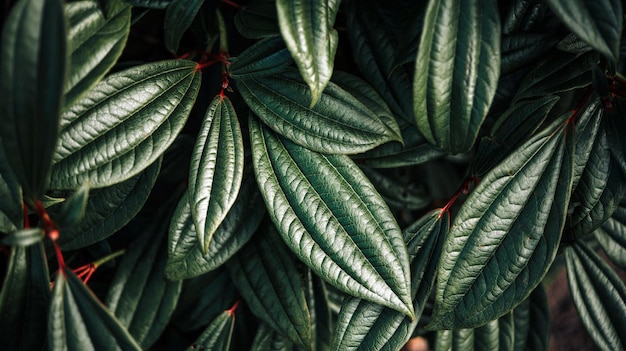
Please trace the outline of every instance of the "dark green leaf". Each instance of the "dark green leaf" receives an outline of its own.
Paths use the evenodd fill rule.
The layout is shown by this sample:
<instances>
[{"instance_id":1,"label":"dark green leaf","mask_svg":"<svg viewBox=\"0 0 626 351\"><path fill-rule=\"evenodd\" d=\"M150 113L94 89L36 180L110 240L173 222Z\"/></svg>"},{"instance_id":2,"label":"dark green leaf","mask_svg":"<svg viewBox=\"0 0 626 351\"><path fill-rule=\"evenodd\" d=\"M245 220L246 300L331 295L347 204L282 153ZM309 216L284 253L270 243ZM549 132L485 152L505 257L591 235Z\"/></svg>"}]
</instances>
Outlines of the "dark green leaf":
<instances>
[{"instance_id":1,"label":"dark green leaf","mask_svg":"<svg viewBox=\"0 0 626 351\"><path fill-rule=\"evenodd\" d=\"M503 351L514 351L515 333L515 324L514 315L512 311L498 319L498 350Z\"/></svg>"},{"instance_id":2,"label":"dark green leaf","mask_svg":"<svg viewBox=\"0 0 626 351\"><path fill-rule=\"evenodd\" d=\"M503 34L510 34L522 32L532 32L537 31L537 27L541 26L545 23L544 20L548 11L548 6L543 2L538 2L534 0L518 0L514 1L511 1L504 4L509 6L503 18Z\"/></svg>"},{"instance_id":3,"label":"dark green leaf","mask_svg":"<svg viewBox=\"0 0 626 351\"><path fill-rule=\"evenodd\" d=\"M230 210L238 195L243 176L244 158L243 139L236 113L230 99L222 95L217 95L208 108L195 145L190 167L188 198L200 248L204 256L208 253L214 234Z\"/></svg>"},{"instance_id":4,"label":"dark green leaf","mask_svg":"<svg viewBox=\"0 0 626 351\"><path fill-rule=\"evenodd\" d=\"M191 25L204 0L172 0L167 6L165 13L164 24L164 42L165 46L170 52L175 53L178 51L180 41L183 35Z\"/></svg>"},{"instance_id":5,"label":"dark green leaf","mask_svg":"<svg viewBox=\"0 0 626 351\"><path fill-rule=\"evenodd\" d=\"M306 288L305 292L310 315L313 338L313 343L311 349L320 351L325 350L329 350L335 328L334 316L328 303L328 291L325 283L308 269L306 271Z\"/></svg>"},{"instance_id":6,"label":"dark green leaf","mask_svg":"<svg viewBox=\"0 0 626 351\"><path fill-rule=\"evenodd\" d=\"M275 331L264 323L261 323L257 331L250 351L302 351L294 345L288 338Z\"/></svg>"},{"instance_id":7,"label":"dark green leaf","mask_svg":"<svg viewBox=\"0 0 626 351\"><path fill-rule=\"evenodd\" d=\"M81 186L72 194L68 197L61 207L59 216L55 218L55 224L60 227L70 227L75 225L84 218L89 194L89 186L87 182Z\"/></svg>"},{"instance_id":8,"label":"dark green leaf","mask_svg":"<svg viewBox=\"0 0 626 351\"><path fill-rule=\"evenodd\" d=\"M469 150L476 140L479 130L487 114L497 87L500 69L500 24L498 10L496 1L490 0L475 1L471 0L434 0L429 2L416 63L413 98L414 108L418 128L430 143L454 154Z\"/></svg>"},{"instance_id":9,"label":"dark green leaf","mask_svg":"<svg viewBox=\"0 0 626 351\"><path fill-rule=\"evenodd\" d=\"M438 351L474 351L474 329L458 329L456 330L444 330L437 332L436 342L434 349Z\"/></svg>"},{"instance_id":10,"label":"dark green leaf","mask_svg":"<svg viewBox=\"0 0 626 351\"><path fill-rule=\"evenodd\" d=\"M136 7L154 9L164 9L173 1L171 0L124 0L133 6Z\"/></svg>"},{"instance_id":11,"label":"dark green leaf","mask_svg":"<svg viewBox=\"0 0 626 351\"><path fill-rule=\"evenodd\" d=\"M626 344L626 332L623 327L626 323L626 287L619 277L606 262L601 259L595 252L581 242L577 242L566 250L567 273L569 286L574 304L585 327L596 344L603 350L616 350L623 349Z\"/></svg>"},{"instance_id":12,"label":"dark green leaf","mask_svg":"<svg viewBox=\"0 0 626 351\"><path fill-rule=\"evenodd\" d=\"M198 338L187 350L188 351L202 350L221 351L229 351L235 320L235 316L234 311L227 310L223 312L212 321Z\"/></svg>"},{"instance_id":13,"label":"dark green leaf","mask_svg":"<svg viewBox=\"0 0 626 351\"><path fill-rule=\"evenodd\" d=\"M153 225L149 226L143 234L127 248L111 281L105 303L116 316L120 322L144 349L149 348L152 343L156 341L166 326L175 308L182 286L182 281L170 281L166 279L164 273L167 257L166 244L168 226L170 217L159 213Z\"/></svg>"},{"instance_id":14,"label":"dark green leaf","mask_svg":"<svg viewBox=\"0 0 626 351\"><path fill-rule=\"evenodd\" d=\"M22 0L15 3L2 31L2 38L0 50L0 78L0 122L3 126L0 130L0 136L6 157L22 187L25 196L32 200L40 198L48 187L51 167L58 136L60 112L63 105L63 89L68 61L65 21L62 0Z\"/></svg>"},{"instance_id":15,"label":"dark green leaf","mask_svg":"<svg viewBox=\"0 0 626 351\"><path fill-rule=\"evenodd\" d=\"M246 303L254 314L276 331L285 335L289 340L303 348L309 350L313 342L312 337L310 314L305 296L305 291L295 263L290 252L283 244L274 227L270 224L268 230L257 233L254 240L247 243L227 264L233 280Z\"/></svg>"},{"instance_id":16,"label":"dark green leaf","mask_svg":"<svg viewBox=\"0 0 626 351\"><path fill-rule=\"evenodd\" d=\"M426 187L422 184L417 184L412 182L407 184L402 184L392 176L387 176L382 173L372 169L366 168L362 168L362 170L391 208L406 210L417 210L425 208L431 203L432 199L428 193Z\"/></svg>"},{"instance_id":17,"label":"dark green leaf","mask_svg":"<svg viewBox=\"0 0 626 351\"><path fill-rule=\"evenodd\" d=\"M313 107L320 99L324 90L332 76L338 41L337 31L332 28L334 24L336 15L339 8L340 0L276 0L277 15L280 30L285 43L298 67L302 77L310 89L310 94L306 97L310 98L308 106Z\"/></svg>"},{"instance_id":18,"label":"dark green leaf","mask_svg":"<svg viewBox=\"0 0 626 351\"><path fill-rule=\"evenodd\" d=\"M265 213L265 207L251 170L245 174L240 192L233 206L215 233L207 254L202 253L191 215L191 209L186 194L180 201L170 225L168 250L169 254L168 262L164 272L169 279L182 279L194 277L215 269L222 265L244 245L251 237L259 225Z\"/></svg>"},{"instance_id":19,"label":"dark green leaf","mask_svg":"<svg viewBox=\"0 0 626 351\"><path fill-rule=\"evenodd\" d=\"M501 65L501 75L506 75L512 72L530 64L547 53L554 45L544 34L521 33L502 37L501 47L502 52Z\"/></svg>"},{"instance_id":20,"label":"dark green leaf","mask_svg":"<svg viewBox=\"0 0 626 351\"><path fill-rule=\"evenodd\" d=\"M260 41L247 49L238 56L232 59L231 63L228 67L230 75L233 79L244 79L257 78L278 73L286 69L293 61L290 54L281 38L279 37L271 37Z\"/></svg>"},{"instance_id":21,"label":"dark green leaf","mask_svg":"<svg viewBox=\"0 0 626 351\"><path fill-rule=\"evenodd\" d=\"M68 77L65 83L65 103L68 107L84 94L104 76L115 63L121 54L124 47L130 30L131 12L131 7L121 1L112 8L114 12L107 18L100 8L100 1L87 0L67 3L65 10L69 25L69 41L71 58Z\"/></svg>"},{"instance_id":22,"label":"dark green leaf","mask_svg":"<svg viewBox=\"0 0 626 351\"><path fill-rule=\"evenodd\" d=\"M19 184L11 168L6 159L2 146L0 144L0 232L8 233L16 230L22 227L24 218L22 196L22 192Z\"/></svg>"},{"instance_id":23,"label":"dark green leaf","mask_svg":"<svg viewBox=\"0 0 626 351\"><path fill-rule=\"evenodd\" d=\"M333 286L354 296L384 305L412 317L414 313L409 291L409 265L407 252L398 225L389 209L373 186L350 159L342 155L323 155L301 147L277 136L255 119L250 118L250 128L255 174L270 215L283 239L294 253L317 274Z\"/></svg>"},{"instance_id":24,"label":"dark green leaf","mask_svg":"<svg viewBox=\"0 0 626 351\"><path fill-rule=\"evenodd\" d=\"M596 231L595 235L598 241L609 258L617 265L626 270L626 204L623 200L614 212L612 217L602 224L601 228Z\"/></svg>"},{"instance_id":25,"label":"dark green leaf","mask_svg":"<svg viewBox=\"0 0 626 351\"><path fill-rule=\"evenodd\" d=\"M60 236L58 242L64 250L73 250L93 244L110 236L127 224L139 211L147 200L159 173L161 162L160 158L141 173L123 182L103 188L90 190L89 197L85 210L85 215L79 223L60 227Z\"/></svg>"},{"instance_id":26,"label":"dark green leaf","mask_svg":"<svg viewBox=\"0 0 626 351\"><path fill-rule=\"evenodd\" d=\"M30 247L16 246L12 247L7 270L0 294L0 331L0 343L4 349L19 351L41 350L45 343L47 319L50 301L50 289L48 268L44 253L43 243L29 246Z\"/></svg>"},{"instance_id":27,"label":"dark green leaf","mask_svg":"<svg viewBox=\"0 0 626 351\"><path fill-rule=\"evenodd\" d=\"M555 13L570 30L592 47L614 62L618 61L621 34L623 21L622 4L621 0L581 0L574 3L564 0L548 0L547 2Z\"/></svg>"},{"instance_id":28,"label":"dark green leaf","mask_svg":"<svg viewBox=\"0 0 626 351\"><path fill-rule=\"evenodd\" d=\"M15 246L13 245L22 246L28 246L36 243L42 241L44 237L44 231L40 228L31 228L25 229L18 230L7 235L3 237L1 243L8 246Z\"/></svg>"},{"instance_id":29,"label":"dark green leaf","mask_svg":"<svg viewBox=\"0 0 626 351\"><path fill-rule=\"evenodd\" d=\"M278 17L276 9L276 0L254 0L249 3L235 15L234 22L239 33L245 37L251 39L259 39L270 36L280 36L280 29L278 23Z\"/></svg>"},{"instance_id":30,"label":"dark green leaf","mask_svg":"<svg viewBox=\"0 0 626 351\"><path fill-rule=\"evenodd\" d=\"M384 143L397 140L395 133L371 110L356 98L335 84L329 83L319 101L312 109L308 108L309 91L296 70L288 70L274 75L237 81L237 85L242 95L254 113L270 128L294 142L313 150L328 153L357 153L366 151Z\"/></svg>"},{"instance_id":31,"label":"dark green leaf","mask_svg":"<svg viewBox=\"0 0 626 351\"><path fill-rule=\"evenodd\" d=\"M574 34L570 33L555 46L560 50L570 53L577 54L585 53L594 49L588 46L585 42L581 40Z\"/></svg>"},{"instance_id":32,"label":"dark green leaf","mask_svg":"<svg viewBox=\"0 0 626 351\"><path fill-rule=\"evenodd\" d=\"M48 336L47 340L50 350L141 350L140 346L114 316L83 283L73 272L66 268L57 274L50 309L50 314L48 322Z\"/></svg>"},{"instance_id":33,"label":"dark green leaf","mask_svg":"<svg viewBox=\"0 0 626 351\"><path fill-rule=\"evenodd\" d=\"M547 351L549 349L550 333L550 311L546 291L542 285L540 285L532 292L529 298L530 305L529 308L529 319L530 329L527 338L527 350Z\"/></svg>"},{"instance_id":34,"label":"dark green leaf","mask_svg":"<svg viewBox=\"0 0 626 351\"><path fill-rule=\"evenodd\" d=\"M434 313L429 327L435 329L475 327L502 316L524 300L541 281L556 255L566 216L566 205L569 200L572 182L574 142L570 136L574 134L571 123L565 122L570 114L566 114L550 126L523 144L507 158L485 175L461 208L450 231L440 262Z\"/></svg>"},{"instance_id":35,"label":"dark green leaf","mask_svg":"<svg viewBox=\"0 0 626 351\"><path fill-rule=\"evenodd\" d=\"M169 60L137 66L111 75L105 78L84 97L68 109L64 114L61 122L60 141L55 154L51 184L52 189L73 189L89 180L91 188L98 188L118 183L128 179L140 172L156 160L176 138L186 121L199 89L201 74L197 71L195 62L180 60Z\"/></svg>"}]
</instances>

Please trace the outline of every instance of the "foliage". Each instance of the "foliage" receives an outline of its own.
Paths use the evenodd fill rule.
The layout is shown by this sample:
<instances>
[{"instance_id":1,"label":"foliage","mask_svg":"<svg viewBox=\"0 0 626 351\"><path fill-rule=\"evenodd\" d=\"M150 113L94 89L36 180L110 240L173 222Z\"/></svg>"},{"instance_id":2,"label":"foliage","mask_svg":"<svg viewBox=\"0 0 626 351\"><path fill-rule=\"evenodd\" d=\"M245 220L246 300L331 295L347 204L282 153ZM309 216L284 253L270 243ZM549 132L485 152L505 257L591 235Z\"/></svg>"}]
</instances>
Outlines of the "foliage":
<instances>
[{"instance_id":1,"label":"foliage","mask_svg":"<svg viewBox=\"0 0 626 351\"><path fill-rule=\"evenodd\" d=\"M549 272L565 266L574 302L594 342L605 351L626 348L626 288L614 268L626 269L626 87L622 3L617 0L544 1L448 0L325 0L15 0L3 15L0 54L0 275L0 345L7 350L121 349L126 350L399 350L411 337L424 336L436 350L547 350L549 317L544 285Z\"/></svg>"}]
</instances>

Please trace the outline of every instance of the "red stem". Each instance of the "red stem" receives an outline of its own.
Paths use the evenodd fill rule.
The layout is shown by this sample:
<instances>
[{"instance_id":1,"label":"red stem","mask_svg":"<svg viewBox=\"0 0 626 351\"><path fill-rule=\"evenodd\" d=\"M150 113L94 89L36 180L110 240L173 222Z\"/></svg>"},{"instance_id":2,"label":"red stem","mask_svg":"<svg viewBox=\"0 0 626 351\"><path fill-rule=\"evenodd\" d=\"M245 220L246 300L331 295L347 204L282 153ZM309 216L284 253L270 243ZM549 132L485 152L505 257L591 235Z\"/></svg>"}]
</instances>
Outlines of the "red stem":
<instances>
[{"instance_id":1,"label":"red stem","mask_svg":"<svg viewBox=\"0 0 626 351\"><path fill-rule=\"evenodd\" d=\"M234 315L235 312L239 305L241 301L241 299L237 299L237 300L232 307L228 310L227 311L231 316Z\"/></svg>"},{"instance_id":2,"label":"red stem","mask_svg":"<svg viewBox=\"0 0 626 351\"><path fill-rule=\"evenodd\" d=\"M226 4L237 9L242 9L243 7L243 6L230 0L220 0L221 2Z\"/></svg>"},{"instance_id":3,"label":"red stem","mask_svg":"<svg viewBox=\"0 0 626 351\"><path fill-rule=\"evenodd\" d=\"M476 186L479 181L478 177L474 176L466 178L461 186L455 193L441 210L439 217L443 216L444 213L449 213L449 209L453 206L461 194L465 195L469 193L472 182Z\"/></svg>"}]
</instances>

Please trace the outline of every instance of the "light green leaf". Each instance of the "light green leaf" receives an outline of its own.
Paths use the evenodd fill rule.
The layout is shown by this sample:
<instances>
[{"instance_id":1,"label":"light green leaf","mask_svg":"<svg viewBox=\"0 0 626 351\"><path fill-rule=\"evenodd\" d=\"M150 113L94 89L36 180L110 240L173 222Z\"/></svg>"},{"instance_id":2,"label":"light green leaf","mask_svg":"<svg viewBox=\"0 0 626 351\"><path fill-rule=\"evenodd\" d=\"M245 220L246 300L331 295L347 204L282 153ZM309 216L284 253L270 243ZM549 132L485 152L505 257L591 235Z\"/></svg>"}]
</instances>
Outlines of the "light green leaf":
<instances>
[{"instance_id":1,"label":"light green leaf","mask_svg":"<svg viewBox=\"0 0 626 351\"><path fill-rule=\"evenodd\" d=\"M626 287L616 272L591 249L581 242L577 242L565 251L566 255L568 281L573 301L583 324L599 348L605 350L622 350L626 344L626 332L623 327L626 323Z\"/></svg>"},{"instance_id":2,"label":"light green leaf","mask_svg":"<svg viewBox=\"0 0 626 351\"><path fill-rule=\"evenodd\" d=\"M595 236L601 246L608 256L615 264L624 269L626 269L626 204L623 199L621 203L614 212L612 217L602 224L600 228L595 232Z\"/></svg>"},{"instance_id":3,"label":"light green leaf","mask_svg":"<svg viewBox=\"0 0 626 351\"><path fill-rule=\"evenodd\" d=\"M63 115L59 137L60 141L55 153L51 185L54 189L73 189L89 180L91 188L98 188L119 183L132 177L154 162L172 143L184 125L197 95L200 83L201 74L197 71L195 62L180 60L169 60L137 66L111 75L105 78L80 100L70 107Z\"/></svg>"},{"instance_id":4,"label":"light green leaf","mask_svg":"<svg viewBox=\"0 0 626 351\"><path fill-rule=\"evenodd\" d=\"M191 211L201 251L205 255L207 254L214 234L226 216L237 197L243 176L244 158L243 138L235 110L227 96L217 95L208 108L195 145L190 167L188 199L191 206Z\"/></svg>"},{"instance_id":5,"label":"light green leaf","mask_svg":"<svg viewBox=\"0 0 626 351\"><path fill-rule=\"evenodd\" d=\"M278 17L276 9L276 0L252 0L236 14L234 18L234 24L241 35L249 39L259 39L270 36L280 36L280 29L278 23Z\"/></svg>"},{"instance_id":6,"label":"light green leaf","mask_svg":"<svg viewBox=\"0 0 626 351\"><path fill-rule=\"evenodd\" d=\"M173 53L177 52L179 47L179 43L183 35L191 25L204 0L172 0L167 6L165 13L165 17L163 21L164 25L164 43L167 50Z\"/></svg>"},{"instance_id":7,"label":"light green leaf","mask_svg":"<svg viewBox=\"0 0 626 351\"><path fill-rule=\"evenodd\" d=\"M589 45L600 52L607 58L613 62L617 62L619 57L620 41L623 22L622 3L620 0L581 0L574 2L563 0L548 0L547 2L556 15L568 28Z\"/></svg>"},{"instance_id":8,"label":"light green leaf","mask_svg":"<svg viewBox=\"0 0 626 351\"><path fill-rule=\"evenodd\" d=\"M25 197L32 200L40 198L48 188L51 167L58 136L60 112L63 105L63 90L68 62L65 21L62 0L22 0L16 2L10 13L3 28L0 52L0 78L0 122L3 126L0 130L0 136L6 157L22 187Z\"/></svg>"},{"instance_id":9,"label":"light green leaf","mask_svg":"<svg viewBox=\"0 0 626 351\"><path fill-rule=\"evenodd\" d=\"M42 350L45 342L47 319L50 301L50 291L49 274L43 244L39 243L28 247L18 246L12 247L10 256L8 260L8 266L0 294L0 331L0 343L4 349L19 351Z\"/></svg>"},{"instance_id":10,"label":"light green leaf","mask_svg":"<svg viewBox=\"0 0 626 351\"><path fill-rule=\"evenodd\" d=\"M211 322L194 343L186 350L189 351L201 350L222 351L230 351L230 344L234 327L235 319L234 311L226 310Z\"/></svg>"},{"instance_id":11,"label":"light green leaf","mask_svg":"<svg viewBox=\"0 0 626 351\"><path fill-rule=\"evenodd\" d=\"M57 274L53 292L48 323L48 336L47 340L50 350L56 351L69 350L141 350L141 348L115 317L97 298L70 269L65 268Z\"/></svg>"},{"instance_id":12,"label":"light green leaf","mask_svg":"<svg viewBox=\"0 0 626 351\"><path fill-rule=\"evenodd\" d=\"M315 151L337 154L351 154L363 152L390 141L394 141L398 138L381 119L378 115L355 97L334 83L329 83L317 104L312 108L308 108L308 96L311 94L296 70L287 70L274 75L237 81L237 86L247 104L258 117L268 126L281 135L298 144Z\"/></svg>"},{"instance_id":13,"label":"light green leaf","mask_svg":"<svg viewBox=\"0 0 626 351\"><path fill-rule=\"evenodd\" d=\"M69 25L68 33L71 58L71 63L65 85L65 105L69 106L96 84L113 66L121 54L126 43L130 28L131 16L131 7L121 1L116 6L112 7L113 13L107 18L101 9L101 2L93 0L70 2L66 4L65 11Z\"/></svg>"},{"instance_id":14,"label":"light green leaf","mask_svg":"<svg viewBox=\"0 0 626 351\"><path fill-rule=\"evenodd\" d=\"M272 37L261 40L244 51L238 56L232 59L228 68L231 78L238 80L243 79L257 78L278 73L286 69L293 61L293 60L283 41L280 37Z\"/></svg>"},{"instance_id":15,"label":"light green leaf","mask_svg":"<svg viewBox=\"0 0 626 351\"><path fill-rule=\"evenodd\" d=\"M310 89L310 100L308 106L312 107L318 103L332 75L338 40L337 30L332 29L341 0L276 0L277 15L280 30L285 43L296 63L302 77Z\"/></svg>"},{"instance_id":16,"label":"light green leaf","mask_svg":"<svg viewBox=\"0 0 626 351\"><path fill-rule=\"evenodd\" d=\"M296 256L327 282L338 289L353 295L392 308L414 318L414 313L409 290L409 264L407 252L397 223L384 201L364 175L350 159L342 155L325 155L306 149L279 137L255 119L250 118L250 130L255 174L270 215L283 239Z\"/></svg>"},{"instance_id":17,"label":"light green leaf","mask_svg":"<svg viewBox=\"0 0 626 351\"><path fill-rule=\"evenodd\" d=\"M434 313L428 328L439 329L466 328L479 326L508 312L524 300L541 281L556 255L566 216L566 205L569 200L572 182L574 142L571 137L574 133L571 123L566 122L569 112L540 133L528 140L484 177L462 206L451 229L440 261Z\"/></svg>"},{"instance_id":18,"label":"light green leaf","mask_svg":"<svg viewBox=\"0 0 626 351\"><path fill-rule=\"evenodd\" d=\"M489 109L497 87L500 71L500 23L497 2L492 0L434 0L429 2L416 63L413 98L415 114L418 128L430 143L454 154L467 151L472 147Z\"/></svg>"}]
</instances>

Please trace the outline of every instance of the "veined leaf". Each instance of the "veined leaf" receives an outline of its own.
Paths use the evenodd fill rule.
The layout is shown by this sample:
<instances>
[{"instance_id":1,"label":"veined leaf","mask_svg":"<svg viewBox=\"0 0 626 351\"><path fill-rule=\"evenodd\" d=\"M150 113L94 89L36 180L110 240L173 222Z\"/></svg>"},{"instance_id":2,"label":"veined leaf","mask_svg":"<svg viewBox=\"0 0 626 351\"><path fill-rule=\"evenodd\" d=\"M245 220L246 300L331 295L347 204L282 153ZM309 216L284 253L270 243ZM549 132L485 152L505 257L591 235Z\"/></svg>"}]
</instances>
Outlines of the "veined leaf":
<instances>
[{"instance_id":1,"label":"veined leaf","mask_svg":"<svg viewBox=\"0 0 626 351\"><path fill-rule=\"evenodd\" d=\"M165 46L170 52L175 53L178 51L179 43L183 35L191 25L204 0L172 0L167 6L165 13L164 24L164 36Z\"/></svg>"},{"instance_id":2,"label":"veined leaf","mask_svg":"<svg viewBox=\"0 0 626 351\"><path fill-rule=\"evenodd\" d=\"M278 17L276 9L276 0L252 0L234 16L234 21L235 25L240 34L245 37L251 39L259 39L270 36L280 36L280 29L278 23Z\"/></svg>"},{"instance_id":3,"label":"veined leaf","mask_svg":"<svg viewBox=\"0 0 626 351\"><path fill-rule=\"evenodd\" d=\"M64 250L73 250L88 246L106 238L115 233L129 222L140 211L147 199L159 173L161 162L160 158L141 173L123 182L103 188L90 190L89 197L85 210L85 216L77 224L60 226L60 234L58 242Z\"/></svg>"},{"instance_id":4,"label":"veined leaf","mask_svg":"<svg viewBox=\"0 0 626 351\"><path fill-rule=\"evenodd\" d=\"M23 226L24 215L23 210L22 193L21 188L10 166L7 161L2 147L0 144L0 232L7 233L14 231Z\"/></svg>"},{"instance_id":5,"label":"veined leaf","mask_svg":"<svg viewBox=\"0 0 626 351\"><path fill-rule=\"evenodd\" d=\"M71 2L66 4L65 11L69 25L69 40L71 51L71 63L65 85L65 105L69 106L84 94L104 76L115 63L121 54L124 47L130 30L131 12L131 7L122 1L113 8L113 13L107 18L101 9L101 2L92 0Z\"/></svg>"},{"instance_id":6,"label":"veined leaf","mask_svg":"<svg viewBox=\"0 0 626 351\"><path fill-rule=\"evenodd\" d=\"M501 75L504 76L532 63L550 51L553 45L549 40L546 35L542 34L526 33L522 33L505 36L503 36L501 46L502 55L501 62Z\"/></svg>"},{"instance_id":7,"label":"veined leaf","mask_svg":"<svg viewBox=\"0 0 626 351\"><path fill-rule=\"evenodd\" d=\"M295 61L304 80L310 88L309 107L316 105L319 100L333 73L334 62L338 41L338 33L332 28L339 8L340 0L276 0L277 15L280 30L287 47Z\"/></svg>"},{"instance_id":8,"label":"veined leaf","mask_svg":"<svg viewBox=\"0 0 626 351\"><path fill-rule=\"evenodd\" d=\"M160 212L155 223L149 227L139 238L128 247L118 266L115 274L110 284L105 303L116 316L120 322L144 349L148 349L158 338L168 323L171 316L174 311L182 286L182 281L172 281L165 279L164 271L167 259L166 240L170 216L164 216Z\"/></svg>"},{"instance_id":9,"label":"veined leaf","mask_svg":"<svg viewBox=\"0 0 626 351\"><path fill-rule=\"evenodd\" d=\"M211 322L194 343L186 350L189 351L201 350L222 351L229 351L235 320L234 310L226 310Z\"/></svg>"},{"instance_id":10,"label":"veined leaf","mask_svg":"<svg viewBox=\"0 0 626 351\"><path fill-rule=\"evenodd\" d=\"M63 2L59 0L22 0L15 3L2 30L0 76L0 122L3 126L0 130L0 136L6 157L22 187L25 196L31 200L40 198L48 188L51 167L58 136L60 113L63 103L63 90L68 62L65 21L63 10Z\"/></svg>"},{"instance_id":11,"label":"veined leaf","mask_svg":"<svg viewBox=\"0 0 626 351\"><path fill-rule=\"evenodd\" d=\"M506 3L510 6L506 11L502 21L503 23L503 34L510 34L522 32L538 32L537 27L541 26L548 10L548 5L542 2L537 2L533 0L519 0Z\"/></svg>"},{"instance_id":12,"label":"veined leaf","mask_svg":"<svg viewBox=\"0 0 626 351\"><path fill-rule=\"evenodd\" d=\"M66 268L58 273L54 287L48 324L48 336L47 341L51 350L141 350L141 348L127 331L114 316L83 283L73 272Z\"/></svg>"},{"instance_id":13,"label":"veined leaf","mask_svg":"<svg viewBox=\"0 0 626 351\"><path fill-rule=\"evenodd\" d=\"M601 259L596 253L581 242L577 242L566 250L567 273L568 281L574 304L585 327L596 344L603 350L616 350L623 349L626 344L626 332L623 327L626 323L626 287L619 277L606 262Z\"/></svg>"},{"instance_id":14,"label":"veined leaf","mask_svg":"<svg viewBox=\"0 0 626 351\"><path fill-rule=\"evenodd\" d=\"M214 234L212 243L206 255L202 253L191 214L191 208L186 194L181 198L170 225L168 251L170 256L164 272L169 279L184 279L197 276L218 268L239 250L253 235L260 223L265 213L265 209L262 199L251 170L244 177L241 190L231 209Z\"/></svg>"},{"instance_id":15,"label":"veined leaf","mask_svg":"<svg viewBox=\"0 0 626 351\"><path fill-rule=\"evenodd\" d=\"M12 247L6 275L0 293L0 331L0 343L8 350L25 351L42 349L45 343L47 319L50 300L50 291L48 267L44 254L43 243L27 247L19 246Z\"/></svg>"},{"instance_id":16,"label":"veined leaf","mask_svg":"<svg viewBox=\"0 0 626 351\"><path fill-rule=\"evenodd\" d=\"M416 63L413 98L415 114L418 128L430 143L454 154L469 150L475 142L480 128L487 114L497 87L500 69L500 25L497 2L492 0L475 1L471 0L434 0L429 2Z\"/></svg>"},{"instance_id":17,"label":"veined leaf","mask_svg":"<svg viewBox=\"0 0 626 351\"><path fill-rule=\"evenodd\" d=\"M556 255L565 219L572 183L574 142L571 137L574 132L570 123L565 121L569 114L565 115L550 126L527 141L485 176L461 208L450 231L439 265L439 277L436 293L435 308L429 328L440 329L475 327L495 318L502 316L524 300L541 281Z\"/></svg>"},{"instance_id":18,"label":"veined leaf","mask_svg":"<svg viewBox=\"0 0 626 351\"><path fill-rule=\"evenodd\" d=\"M626 204L622 199L622 202L614 212L612 217L602 224L600 228L596 230L595 236L601 246L608 256L615 264L624 269L626 269Z\"/></svg>"},{"instance_id":19,"label":"veined leaf","mask_svg":"<svg viewBox=\"0 0 626 351\"><path fill-rule=\"evenodd\" d=\"M226 216L237 197L243 176L244 159L243 138L235 110L229 99L221 95L217 95L208 108L194 148L190 166L188 199L191 206L191 211L201 251L205 255L207 254L214 234Z\"/></svg>"},{"instance_id":20,"label":"veined leaf","mask_svg":"<svg viewBox=\"0 0 626 351\"><path fill-rule=\"evenodd\" d=\"M564 0L548 0L547 2L555 13L568 28L589 45L601 53L613 62L617 62L619 57L620 41L623 21L622 16L622 2L619 0L581 0L574 3Z\"/></svg>"},{"instance_id":21,"label":"veined leaf","mask_svg":"<svg viewBox=\"0 0 626 351\"><path fill-rule=\"evenodd\" d=\"M258 328L253 341L251 351L299 351L300 349L295 346L287 337L275 331L264 323L261 323Z\"/></svg>"},{"instance_id":22,"label":"veined leaf","mask_svg":"<svg viewBox=\"0 0 626 351\"><path fill-rule=\"evenodd\" d=\"M301 147L277 136L255 119L250 118L250 130L255 174L270 215L287 245L298 257L317 274L333 286L352 295L392 308L414 318L414 313L409 291L409 265L407 252L398 225L386 204L369 181L350 159L342 155L324 155Z\"/></svg>"},{"instance_id":23,"label":"veined leaf","mask_svg":"<svg viewBox=\"0 0 626 351\"><path fill-rule=\"evenodd\" d=\"M434 349L438 351L454 351L458 350L463 351L474 351L474 329L468 328L470 329L442 330L437 332Z\"/></svg>"},{"instance_id":24,"label":"veined leaf","mask_svg":"<svg viewBox=\"0 0 626 351\"><path fill-rule=\"evenodd\" d=\"M231 77L236 80L243 79L257 78L278 73L286 69L293 61L293 60L283 41L280 37L271 37L261 40L247 49L238 56L232 59L228 69Z\"/></svg>"},{"instance_id":25,"label":"veined leaf","mask_svg":"<svg viewBox=\"0 0 626 351\"><path fill-rule=\"evenodd\" d=\"M55 153L51 185L54 189L73 189L89 180L91 188L98 188L118 183L133 177L155 161L175 139L185 123L198 92L201 74L197 71L195 62L180 60L170 60L137 66L111 75L105 78L80 100L70 107L63 115L59 137L60 141Z\"/></svg>"},{"instance_id":26,"label":"veined leaf","mask_svg":"<svg viewBox=\"0 0 626 351\"><path fill-rule=\"evenodd\" d=\"M268 230L257 233L254 240L247 243L227 264L233 280L243 298L253 313L276 331L283 334L292 342L307 350L311 349L312 341L311 321L303 284L291 254L280 239L274 227L270 224Z\"/></svg>"},{"instance_id":27,"label":"veined leaf","mask_svg":"<svg viewBox=\"0 0 626 351\"><path fill-rule=\"evenodd\" d=\"M164 9L173 1L171 0L124 0L133 6L134 7L146 8L153 9Z\"/></svg>"},{"instance_id":28,"label":"veined leaf","mask_svg":"<svg viewBox=\"0 0 626 351\"><path fill-rule=\"evenodd\" d=\"M539 285L531 294L531 295L513 310L514 336L513 351L525 351L529 350L548 351L550 332L550 320L549 309L546 292L543 285Z\"/></svg>"},{"instance_id":29,"label":"veined leaf","mask_svg":"<svg viewBox=\"0 0 626 351\"><path fill-rule=\"evenodd\" d=\"M309 91L296 70L287 70L280 73L254 79L246 79L237 81L238 88L250 108L265 124L281 135L298 144L319 152L350 154L364 152L374 147L397 139L380 117L356 98L332 82L328 84L319 101L313 108L307 108Z\"/></svg>"},{"instance_id":30,"label":"veined leaf","mask_svg":"<svg viewBox=\"0 0 626 351\"><path fill-rule=\"evenodd\" d=\"M410 210L418 210L427 207L432 201L432 199L423 183L415 183L411 182L407 184L400 183L395 177L385 175L373 169L367 168L362 168L362 170L391 208L395 209Z\"/></svg>"}]
</instances>

